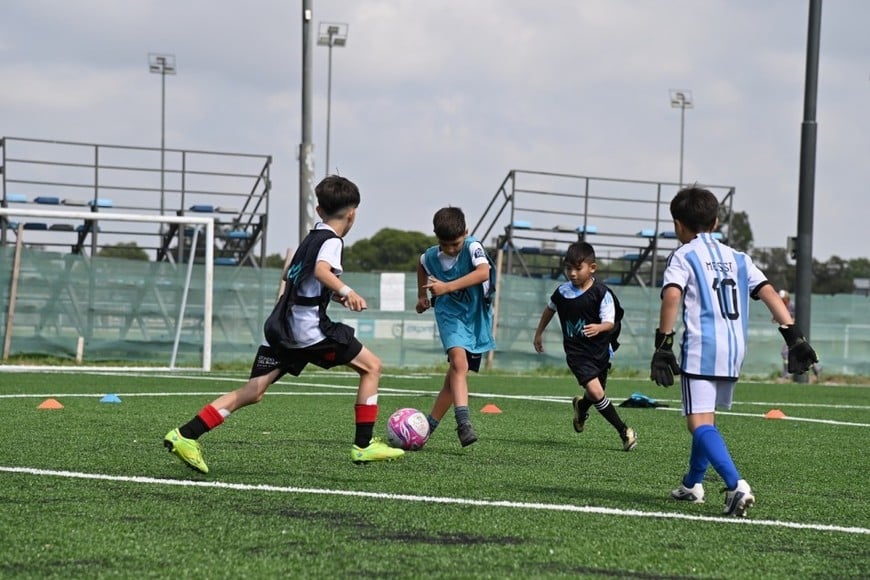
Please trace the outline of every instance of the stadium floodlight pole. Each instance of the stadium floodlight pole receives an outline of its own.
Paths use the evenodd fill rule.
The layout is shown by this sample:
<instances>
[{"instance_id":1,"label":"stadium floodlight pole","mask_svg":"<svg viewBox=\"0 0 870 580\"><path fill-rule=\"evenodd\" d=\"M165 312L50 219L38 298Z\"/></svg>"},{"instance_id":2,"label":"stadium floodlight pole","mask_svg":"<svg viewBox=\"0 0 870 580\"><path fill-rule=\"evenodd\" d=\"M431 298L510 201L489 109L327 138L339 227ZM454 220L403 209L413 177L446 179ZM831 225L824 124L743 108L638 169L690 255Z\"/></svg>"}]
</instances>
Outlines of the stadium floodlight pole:
<instances>
[{"instance_id":1,"label":"stadium floodlight pole","mask_svg":"<svg viewBox=\"0 0 870 580\"><path fill-rule=\"evenodd\" d=\"M326 140L325 165L325 175L329 176L330 170L330 137L331 115L332 69L332 51L333 47L342 47L346 45L348 32L348 24L344 23L335 23L321 22L319 26L318 45L328 47L328 80L327 103L327 115L326 119L327 123Z\"/></svg>"},{"instance_id":2,"label":"stadium floodlight pole","mask_svg":"<svg viewBox=\"0 0 870 580\"><path fill-rule=\"evenodd\" d=\"M684 142L685 112L686 108L693 108L693 99L691 91L687 90L676 90L672 89L670 92L670 99L672 108L681 108L680 148L679 179L680 190L683 186L683 174Z\"/></svg>"},{"instance_id":3,"label":"stadium floodlight pole","mask_svg":"<svg viewBox=\"0 0 870 580\"><path fill-rule=\"evenodd\" d=\"M148 57L149 61L149 72L161 75L161 187L160 210L161 217L165 212L165 79L167 74L171 75L175 75L177 70L174 55L168 54L149 53Z\"/></svg>"}]
</instances>

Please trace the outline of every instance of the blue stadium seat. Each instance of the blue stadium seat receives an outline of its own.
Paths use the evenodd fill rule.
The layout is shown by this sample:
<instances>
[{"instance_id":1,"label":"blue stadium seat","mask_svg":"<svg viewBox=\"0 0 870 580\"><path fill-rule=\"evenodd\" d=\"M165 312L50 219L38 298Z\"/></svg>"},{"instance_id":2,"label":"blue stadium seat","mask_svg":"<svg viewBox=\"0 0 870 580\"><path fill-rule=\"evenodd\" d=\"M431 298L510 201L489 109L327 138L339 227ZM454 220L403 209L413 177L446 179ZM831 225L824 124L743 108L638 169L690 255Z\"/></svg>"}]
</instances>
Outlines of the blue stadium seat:
<instances>
[{"instance_id":1,"label":"blue stadium seat","mask_svg":"<svg viewBox=\"0 0 870 580\"><path fill-rule=\"evenodd\" d=\"M539 247L530 246L520 247L519 252L523 254L541 254L541 248Z\"/></svg>"},{"instance_id":2,"label":"blue stadium seat","mask_svg":"<svg viewBox=\"0 0 870 580\"><path fill-rule=\"evenodd\" d=\"M46 223L36 222L27 222L23 224L23 229L28 230L48 230L48 226Z\"/></svg>"},{"instance_id":3,"label":"blue stadium seat","mask_svg":"<svg viewBox=\"0 0 870 580\"><path fill-rule=\"evenodd\" d=\"M34 203L41 204L54 205L58 205L60 202L60 198L53 196L39 196L34 199Z\"/></svg>"},{"instance_id":4,"label":"blue stadium seat","mask_svg":"<svg viewBox=\"0 0 870 580\"><path fill-rule=\"evenodd\" d=\"M676 232L674 231L663 231L665 232L661 232L660 236L661 238L670 239L676 239L677 237Z\"/></svg>"},{"instance_id":5,"label":"blue stadium seat","mask_svg":"<svg viewBox=\"0 0 870 580\"><path fill-rule=\"evenodd\" d=\"M83 200L79 200L66 198L62 201L63 205L74 206L83 206L87 205L87 202Z\"/></svg>"},{"instance_id":6,"label":"blue stadium seat","mask_svg":"<svg viewBox=\"0 0 870 580\"><path fill-rule=\"evenodd\" d=\"M621 259L629 261L636 261L640 259L641 257L642 256L638 253L628 253L619 258Z\"/></svg>"},{"instance_id":7,"label":"blue stadium seat","mask_svg":"<svg viewBox=\"0 0 870 580\"><path fill-rule=\"evenodd\" d=\"M524 220L514 220L511 225L515 229L530 229L532 226L531 222Z\"/></svg>"},{"instance_id":8,"label":"blue stadium seat","mask_svg":"<svg viewBox=\"0 0 870 580\"><path fill-rule=\"evenodd\" d=\"M74 231L75 229L72 224L64 223L55 223L48 228L53 231Z\"/></svg>"},{"instance_id":9,"label":"blue stadium seat","mask_svg":"<svg viewBox=\"0 0 870 580\"><path fill-rule=\"evenodd\" d=\"M25 194L17 193L7 193L6 198L7 202L20 203L27 203L27 197Z\"/></svg>"},{"instance_id":10,"label":"blue stadium seat","mask_svg":"<svg viewBox=\"0 0 870 580\"><path fill-rule=\"evenodd\" d=\"M576 232L578 233L597 234L597 226L593 225L581 225L576 228Z\"/></svg>"},{"instance_id":11,"label":"blue stadium seat","mask_svg":"<svg viewBox=\"0 0 870 580\"><path fill-rule=\"evenodd\" d=\"M636 234L640 237L651 238L656 237L656 233L655 229L649 228L644 228Z\"/></svg>"},{"instance_id":12,"label":"blue stadium seat","mask_svg":"<svg viewBox=\"0 0 870 580\"><path fill-rule=\"evenodd\" d=\"M214 265L220 265L233 266L238 264L238 260L233 257L219 257L214 259Z\"/></svg>"},{"instance_id":13,"label":"blue stadium seat","mask_svg":"<svg viewBox=\"0 0 870 580\"><path fill-rule=\"evenodd\" d=\"M93 207L97 207L108 208L113 207L113 203L111 199L103 198L99 198L97 199L88 201L88 206Z\"/></svg>"},{"instance_id":14,"label":"blue stadium seat","mask_svg":"<svg viewBox=\"0 0 870 580\"><path fill-rule=\"evenodd\" d=\"M230 231L227 235L228 238L233 239L247 239L251 238L251 233L243 230L233 230L235 231Z\"/></svg>"},{"instance_id":15,"label":"blue stadium seat","mask_svg":"<svg viewBox=\"0 0 870 580\"><path fill-rule=\"evenodd\" d=\"M189 207L189 211L200 213L214 213L215 209L213 205L209 204L195 204Z\"/></svg>"}]
</instances>

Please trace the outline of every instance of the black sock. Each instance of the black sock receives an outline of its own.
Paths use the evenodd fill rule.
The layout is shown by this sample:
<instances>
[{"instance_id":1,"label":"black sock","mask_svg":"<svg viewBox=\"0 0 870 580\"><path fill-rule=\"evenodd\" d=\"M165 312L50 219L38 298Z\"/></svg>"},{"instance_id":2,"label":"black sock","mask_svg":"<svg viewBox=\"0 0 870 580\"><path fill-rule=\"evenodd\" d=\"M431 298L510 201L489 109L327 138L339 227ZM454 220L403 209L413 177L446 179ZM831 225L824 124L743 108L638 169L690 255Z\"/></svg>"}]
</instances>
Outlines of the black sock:
<instances>
[{"instance_id":1,"label":"black sock","mask_svg":"<svg viewBox=\"0 0 870 580\"><path fill-rule=\"evenodd\" d=\"M579 408L581 418L588 415L589 410L593 403L588 397L584 394L580 401Z\"/></svg>"},{"instance_id":2,"label":"black sock","mask_svg":"<svg viewBox=\"0 0 870 580\"><path fill-rule=\"evenodd\" d=\"M364 448L369 446L373 435L374 423L356 423L355 444L357 447Z\"/></svg>"},{"instance_id":3,"label":"black sock","mask_svg":"<svg viewBox=\"0 0 870 580\"><path fill-rule=\"evenodd\" d=\"M599 412L620 434L620 436L624 436L626 430L626 426L623 422L609 399L605 396L598 402L594 405Z\"/></svg>"},{"instance_id":4,"label":"black sock","mask_svg":"<svg viewBox=\"0 0 870 580\"><path fill-rule=\"evenodd\" d=\"M179 431L182 436L189 439L197 439L202 435L208 431L208 428L204 421L197 415L187 423L179 428Z\"/></svg>"}]
</instances>

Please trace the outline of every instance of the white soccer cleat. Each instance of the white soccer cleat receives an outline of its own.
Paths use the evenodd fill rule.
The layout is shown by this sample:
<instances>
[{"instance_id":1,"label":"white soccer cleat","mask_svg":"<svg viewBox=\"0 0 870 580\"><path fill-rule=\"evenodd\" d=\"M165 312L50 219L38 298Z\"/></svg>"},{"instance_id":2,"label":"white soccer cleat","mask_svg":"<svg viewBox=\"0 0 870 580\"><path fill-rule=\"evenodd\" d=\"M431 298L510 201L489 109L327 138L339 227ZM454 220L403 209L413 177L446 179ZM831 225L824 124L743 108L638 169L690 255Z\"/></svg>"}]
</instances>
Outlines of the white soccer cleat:
<instances>
[{"instance_id":1,"label":"white soccer cleat","mask_svg":"<svg viewBox=\"0 0 870 580\"><path fill-rule=\"evenodd\" d=\"M691 487L687 487L681 483L679 487L670 492L671 497L676 500L685 501L692 503L704 503L704 490L701 483L696 484Z\"/></svg>"},{"instance_id":2,"label":"white soccer cleat","mask_svg":"<svg viewBox=\"0 0 870 580\"><path fill-rule=\"evenodd\" d=\"M745 517L748 509L754 505L755 499L750 487L745 480L742 479L737 481L737 485L734 490L725 490L725 502L723 512L724 515L732 515L738 517Z\"/></svg>"}]
</instances>

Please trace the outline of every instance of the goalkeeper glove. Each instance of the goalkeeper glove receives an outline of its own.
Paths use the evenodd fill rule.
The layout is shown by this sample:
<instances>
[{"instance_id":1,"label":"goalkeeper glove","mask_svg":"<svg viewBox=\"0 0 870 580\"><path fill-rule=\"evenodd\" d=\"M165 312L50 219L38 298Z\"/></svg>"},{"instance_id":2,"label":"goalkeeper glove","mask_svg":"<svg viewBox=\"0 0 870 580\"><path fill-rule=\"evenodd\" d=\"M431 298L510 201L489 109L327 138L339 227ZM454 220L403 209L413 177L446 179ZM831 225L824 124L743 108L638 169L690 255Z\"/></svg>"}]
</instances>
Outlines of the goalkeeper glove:
<instances>
[{"instance_id":1,"label":"goalkeeper glove","mask_svg":"<svg viewBox=\"0 0 870 580\"><path fill-rule=\"evenodd\" d=\"M657 328L655 336L655 351L652 358L650 378L658 385L668 387L674 384L674 375L680 374L680 368L672 351L675 333L664 334Z\"/></svg>"},{"instance_id":2,"label":"goalkeeper glove","mask_svg":"<svg viewBox=\"0 0 870 580\"><path fill-rule=\"evenodd\" d=\"M806 340L799 328L795 325L779 326L779 331L785 340L788 350L787 371L792 374L802 374L811 368L812 365L818 362L818 357L815 351Z\"/></svg>"}]
</instances>

